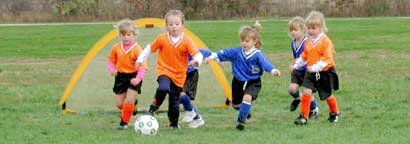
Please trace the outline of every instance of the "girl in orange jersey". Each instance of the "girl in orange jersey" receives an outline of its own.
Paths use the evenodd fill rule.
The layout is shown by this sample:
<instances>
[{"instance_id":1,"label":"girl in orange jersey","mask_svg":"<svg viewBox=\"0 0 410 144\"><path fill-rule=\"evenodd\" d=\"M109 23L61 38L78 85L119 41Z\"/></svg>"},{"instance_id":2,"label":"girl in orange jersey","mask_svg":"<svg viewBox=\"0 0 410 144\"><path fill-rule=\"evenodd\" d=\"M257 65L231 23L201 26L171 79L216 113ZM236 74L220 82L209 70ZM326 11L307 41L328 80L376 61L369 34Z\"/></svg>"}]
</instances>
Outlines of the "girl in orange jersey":
<instances>
[{"instance_id":1,"label":"girl in orange jersey","mask_svg":"<svg viewBox=\"0 0 410 144\"><path fill-rule=\"evenodd\" d=\"M149 45L145 48L142 55L137 59L137 67L141 66L141 62L145 60L151 52L155 52L158 51L157 66L157 74L158 78L157 81L159 86L156 92L154 100L164 101L166 94L169 94L169 105L168 110L169 126L173 128L179 128L178 122L179 114L179 96L185 83L187 67L191 65L198 67L202 62L203 57L191 39L183 33L184 25L185 24L184 15L180 10L170 10L165 14L166 28L166 32L160 35ZM193 56L193 61L188 64L188 55ZM152 105L151 106L149 112L154 111Z\"/></svg>"},{"instance_id":2,"label":"girl in orange jersey","mask_svg":"<svg viewBox=\"0 0 410 144\"><path fill-rule=\"evenodd\" d=\"M306 19L306 24L308 29L308 33L309 37L305 45L305 48L300 58L296 59L295 63L291 69L297 69L307 64L307 71L304 78L303 83L304 90L301 99L301 113L294 122L297 125L306 125L308 121L309 115L310 104L312 97L312 93L318 92L319 96L321 100L326 100L327 104L329 108L329 116L328 120L332 123L338 122L339 118L339 112L336 97L332 95L332 90L338 90L339 86L338 81L338 77L336 73L335 67L335 63L333 59L335 51L334 46L331 40L326 36L327 28L325 22L324 16L321 12L313 11L312 10Z\"/></svg>"},{"instance_id":3,"label":"girl in orange jersey","mask_svg":"<svg viewBox=\"0 0 410 144\"><path fill-rule=\"evenodd\" d=\"M135 61L138 57L142 51L142 49L135 40L137 34L137 30L133 22L129 19L125 19L120 21L117 25L121 42L113 45L111 52L108 57L108 69L111 75L115 77L115 81L114 85L113 90L116 95L116 105L121 111L121 120L118 129L122 130L126 129L129 122L136 106L134 105L137 95L141 93L141 86L143 78L147 70L147 66L146 62L142 62L141 66L137 70L135 67Z\"/></svg>"}]
</instances>

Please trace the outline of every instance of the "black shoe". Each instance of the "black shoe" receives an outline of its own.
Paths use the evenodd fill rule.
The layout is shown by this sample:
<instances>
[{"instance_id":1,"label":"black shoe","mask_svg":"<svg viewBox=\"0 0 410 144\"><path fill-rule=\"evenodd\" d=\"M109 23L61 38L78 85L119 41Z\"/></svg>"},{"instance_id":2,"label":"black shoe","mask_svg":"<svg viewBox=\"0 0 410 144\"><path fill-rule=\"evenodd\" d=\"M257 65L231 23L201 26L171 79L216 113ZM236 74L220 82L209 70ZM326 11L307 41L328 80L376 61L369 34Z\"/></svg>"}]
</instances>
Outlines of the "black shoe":
<instances>
[{"instance_id":1,"label":"black shoe","mask_svg":"<svg viewBox=\"0 0 410 144\"><path fill-rule=\"evenodd\" d=\"M236 124L236 129L240 130L241 131L245 129L245 127L243 123L238 122L237 126Z\"/></svg>"},{"instance_id":2,"label":"black shoe","mask_svg":"<svg viewBox=\"0 0 410 144\"><path fill-rule=\"evenodd\" d=\"M329 122L334 123L338 122L339 117L339 113L329 113L329 119L328 117Z\"/></svg>"},{"instance_id":3,"label":"black shoe","mask_svg":"<svg viewBox=\"0 0 410 144\"><path fill-rule=\"evenodd\" d=\"M127 123L126 123L121 120L120 124L117 128L117 130L123 130L127 129Z\"/></svg>"},{"instance_id":4,"label":"black shoe","mask_svg":"<svg viewBox=\"0 0 410 144\"><path fill-rule=\"evenodd\" d=\"M147 114L153 116L156 111L158 110L158 106L154 105L156 104L151 104L149 110L148 108Z\"/></svg>"},{"instance_id":5,"label":"black shoe","mask_svg":"<svg viewBox=\"0 0 410 144\"><path fill-rule=\"evenodd\" d=\"M247 117L247 119L250 119L251 118L251 114L249 113Z\"/></svg>"},{"instance_id":6,"label":"black shoe","mask_svg":"<svg viewBox=\"0 0 410 144\"><path fill-rule=\"evenodd\" d=\"M289 108L290 111L295 111L297 108L300 102L300 99L294 99L290 105Z\"/></svg>"},{"instance_id":7,"label":"black shoe","mask_svg":"<svg viewBox=\"0 0 410 144\"><path fill-rule=\"evenodd\" d=\"M303 117L302 113L301 115L300 115L295 119L294 124L297 125L306 125L307 123L307 119Z\"/></svg>"}]
</instances>

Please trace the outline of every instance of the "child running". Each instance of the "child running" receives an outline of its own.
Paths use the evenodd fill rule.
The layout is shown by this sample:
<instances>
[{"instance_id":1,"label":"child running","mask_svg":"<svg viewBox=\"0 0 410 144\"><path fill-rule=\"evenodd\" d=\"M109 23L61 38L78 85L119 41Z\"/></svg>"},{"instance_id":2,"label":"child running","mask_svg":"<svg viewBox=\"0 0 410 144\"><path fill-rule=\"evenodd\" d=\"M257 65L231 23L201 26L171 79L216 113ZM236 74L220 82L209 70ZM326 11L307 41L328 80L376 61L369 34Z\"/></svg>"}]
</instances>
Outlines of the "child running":
<instances>
[{"instance_id":1,"label":"child running","mask_svg":"<svg viewBox=\"0 0 410 144\"><path fill-rule=\"evenodd\" d=\"M291 69L297 69L307 64L307 71L304 78L303 83L304 90L301 99L301 112L294 122L297 125L305 125L308 123L310 107L311 107L312 93L318 92L319 96L321 100L326 100L328 106L330 111L328 120L332 123L338 122L339 118L339 111L336 99L336 97L332 95L332 90L338 90L339 86L338 81L338 77L336 73L335 67L335 63L333 59L335 51L334 46L331 40L326 36L327 28L325 22L324 16L321 12L311 11L306 19L306 23L309 37L305 44L305 48L301 56L295 62L295 63Z\"/></svg>"},{"instance_id":2,"label":"child running","mask_svg":"<svg viewBox=\"0 0 410 144\"><path fill-rule=\"evenodd\" d=\"M289 69L291 73L291 83L289 86L289 91L288 89L289 94L293 97L293 100L289 107L290 111L295 111L297 108L300 102L299 90L298 89L303 82L303 81L305 74L306 69L306 65L302 66L297 69L293 69L292 67L294 63L295 59L299 58L304 49L306 40L307 40L306 33L306 26L303 18L302 18L298 16L291 19L288 24L289 31L288 31L290 36L292 39L291 44L290 42L290 47L293 53L293 59L292 64L291 64ZM319 109L317 106L316 99L312 98L309 117L312 118L317 118L318 116Z\"/></svg>"},{"instance_id":3,"label":"child running","mask_svg":"<svg viewBox=\"0 0 410 144\"><path fill-rule=\"evenodd\" d=\"M194 58L190 63L190 65L197 67L202 63L203 57L194 43L191 38L184 34L183 31L185 23L184 14L179 10L170 10L165 14L166 32L160 35L149 45L145 48L143 54L137 59L137 67L139 67L144 60L147 59L150 53L158 51L157 70L158 81L159 86L154 97L157 99L165 99L166 94L169 94L169 105L168 110L169 126L175 129L179 128L178 122L179 114L179 98L186 79L186 72L188 65L188 54Z\"/></svg>"},{"instance_id":4,"label":"child running","mask_svg":"<svg viewBox=\"0 0 410 144\"><path fill-rule=\"evenodd\" d=\"M232 71L233 75L232 86L232 100L233 108L239 111L236 128L239 130L244 130L245 126L244 127L245 122L249 115L252 105L252 101L256 100L257 97L262 85L260 78L264 71L269 72L275 76L280 76L280 71L273 66L263 55L261 49L260 51L262 45L259 33L261 26L257 21L254 26L245 26L241 27L239 34L241 42L241 46L239 47L229 48L220 50L205 59L206 64L211 60L221 61L230 61L232 64Z\"/></svg>"},{"instance_id":5,"label":"child running","mask_svg":"<svg viewBox=\"0 0 410 144\"><path fill-rule=\"evenodd\" d=\"M201 126L205 124L205 122L202 118L198 111L192 103L191 101L195 99L197 91L197 86L199 78L199 74L198 67L195 67L191 65L188 65L187 73L187 77L184 85L183 90L180 95L180 99L179 103L183 105L184 111L182 122L189 123L189 127L192 128L196 128ZM153 97L153 102L150 106L148 113L152 115L157 111L162 104L164 100L164 97ZM201 53L204 57L210 56L213 53L209 50L205 49L199 49ZM193 60L191 56L188 56L188 60L191 62Z\"/></svg>"},{"instance_id":6,"label":"child running","mask_svg":"<svg viewBox=\"0 0 410 144\"><path fill-rule=\"evenodd\" d=\"M108 69L111 75L115 77L115 81L114 85L113 90L116 95L116 105L118 109L122 110L121 115L121 120L118 129L122 130L126 129L129 122L136 106L134 104L136 101L136 96L141 93L141 87L142 81L144 76L147 71L147 65L145 61L141 63L141 65L137 70L135 67L135 61L143 50L141 48L135 40L135 38L137 35L137 30L133 22L129 19L125 19L118 22L117 27L121 41L120 43L114 44L110 53L108 57Z\"/></svg>"}]
</instances>

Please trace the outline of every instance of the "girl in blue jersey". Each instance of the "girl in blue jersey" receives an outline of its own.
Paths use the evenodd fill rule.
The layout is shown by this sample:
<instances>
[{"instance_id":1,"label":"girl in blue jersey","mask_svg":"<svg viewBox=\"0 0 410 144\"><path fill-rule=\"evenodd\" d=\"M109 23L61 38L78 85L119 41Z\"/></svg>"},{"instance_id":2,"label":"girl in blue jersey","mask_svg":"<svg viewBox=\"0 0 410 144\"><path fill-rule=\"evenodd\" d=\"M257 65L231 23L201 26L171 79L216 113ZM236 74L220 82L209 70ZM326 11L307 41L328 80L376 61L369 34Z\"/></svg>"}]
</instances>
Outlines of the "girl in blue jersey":
<instances>
[{"instance_id":1,"label":"girl in blue jersey","mask_svg":"<svg viewBox=\"0 0 410 144\"><path fill-rule=\"evenodd\" d=\"M292 67L296 59L299 58L303 51L304 49L306 39L307 41L306 31L306 27L304 19L302 17L296 16L289 21L288 25L289 31L289 35L292 39L291 44L290 42L290 47L293 53L293 60L290 66L289 70L291 73L291 83L288 90L289 94L294 98L292 102L289 107L290 111L295 111L297 108L300 102L300 95L298 89L303 82L305 74L306 69L306 65L302 66L301 67L297 69L293 69ZM311 104L309 117L312 118L317 118L319 110L315 99L312 99Z\"/></svg>"},{"instance_id":2,"label":"girl in blue jersey","mask_svg":"<svg viewBox=\"0 0 410 144\"><path fill-rule=\"evenodd\" d=\"M245 26L241 27L239 35L241 40L241 46L239 47L229 48L220 50L205 59L207 63L211 60L221 61L230 61L232 64L233 75L232 86L232 100L233 108L239 110L236 128L243 131L245 122L250 112L252 105L252 101L256 100L256 99L261 88L261 80L260 78L264 71L269 72L274 76L278 76L281 74L279 70L274 67L263 55L260 49L262 45L259 33L261 26L257 21L254 26Z\"/></svg>"}]
</instances>

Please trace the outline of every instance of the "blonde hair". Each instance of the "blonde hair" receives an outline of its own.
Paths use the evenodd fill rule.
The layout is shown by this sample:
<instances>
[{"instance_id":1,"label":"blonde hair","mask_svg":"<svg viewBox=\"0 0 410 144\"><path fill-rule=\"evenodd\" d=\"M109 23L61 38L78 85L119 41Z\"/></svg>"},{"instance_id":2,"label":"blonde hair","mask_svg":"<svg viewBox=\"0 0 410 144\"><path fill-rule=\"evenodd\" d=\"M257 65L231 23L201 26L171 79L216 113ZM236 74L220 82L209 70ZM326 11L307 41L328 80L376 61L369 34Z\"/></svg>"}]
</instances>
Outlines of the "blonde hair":
<instances>
[{"instance_id":1,"label":"blonde hair","mask_svg":"<svg viewBox=\"0 0 410 144\"><path fill-rule=\"evenodd\" d=\"M170 10L165 14L164 18L166 23L168 23L168 22L167 18L171 16L176 16L181 18L182 24L185 24L185 20L184 13L182 11L178 10Z\"/></svg>"},{"instance_id":2,"label":"blonde hair","mask_svg":"<svg viewBox=\"0 0 410 144\"><path fill-rule=\"evenodd\" d=\"M256 41L255 48L261 48L262 44L260 36L259 31L262 27L259 23L257 20L253 26L242 26L240 29L239 35L241 40L244 40L248 38L252 39Z\"/></svg>"},{"instance_id":3,"label":"blonde hair","mask_svg":"<svg viewBox=\"0 0 410 144\"><path fill-rule=\"evenodd\" d=\"M118 29L120 35L121 34L125 34L129 32L131 32L135 35L137 35L137 29L134 23L134 22L129 19L124 19L120 21L114 26Z\"/></svg>"},{"instance_id":4,"label":"blonde hair","mask_svg":"<svg viewBox=\"0 0 410 144\"><path fill-rule=\"evenodd\" d=\"M311 27L316 27L316 26L320 28L322 31L323 32L327 32L327 28L324 17L323 13L316 11L311 11L306 19L306 24L308 28Z\"/></svg>"},{"instance_id":5,"label":"blonde hair","mask_svg":"<svg viewBox=\"0 0 410 144\"><path fill-rule=\"evenodd\" d=\"M295 16L297 17L294 17L290 20L288 24L289 32L293 30L298 30L300 29L304 31L304 32L306 31L306 27L305 22L303 18L299 16Z\"/></svg>"}]
</instances>

